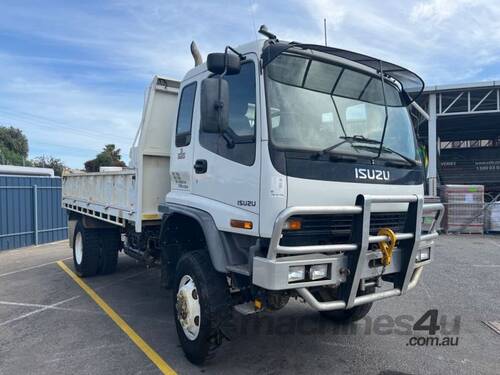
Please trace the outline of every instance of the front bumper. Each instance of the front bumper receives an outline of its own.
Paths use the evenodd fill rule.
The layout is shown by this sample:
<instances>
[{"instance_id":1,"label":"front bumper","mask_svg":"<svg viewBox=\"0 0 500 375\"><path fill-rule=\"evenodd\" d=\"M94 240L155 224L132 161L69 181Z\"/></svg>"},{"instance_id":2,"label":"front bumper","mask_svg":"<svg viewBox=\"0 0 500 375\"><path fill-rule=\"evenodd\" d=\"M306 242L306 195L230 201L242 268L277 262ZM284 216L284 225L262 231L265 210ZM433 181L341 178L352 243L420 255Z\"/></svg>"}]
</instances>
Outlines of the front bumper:
<instances>
[{"instance_id":1,"label":"front bumper","mask_svg":"<svg viewBox=\"0 0 500 375\"><path fill-rule=\"evenodd\" d=\"M437 230L444 212L443 204L423 204L423 198L416 195L400 196L384 196L358 195L355 206L293 207L288 208L281 212L275 223L268 251L267 257L253 257L253 284L269 290L286 290L295 289L298 294L316 310L330 310L350 308L369 302L402 294L416 285L422 271L422 267L431 260L416 263L416 257L419 250L425 248L432 248L434 239L438 236ZM284 246L280 244L284 224L291 215L330 215L353 214L351 243L307 246ZM380 251L368 250L370 245L388 239L387 237L370 235L370 216L372 205L379 203L408 203L407 215L404 232L395 234L399 242L393 252L391 264L384 268L377 260L383 256ZM290 266L307 266L327 263L328 267L328 275L325 279L310 281L288 282L288 274ZM359 289L364 287L365 280L390 274L394 285L393 289L357 296ZM339 286L341 299L335 301L319 302L307 288L318 286ZM422 215L434 213L434 220L428 232L421 234Z\"/></svg>"}]
</instances>

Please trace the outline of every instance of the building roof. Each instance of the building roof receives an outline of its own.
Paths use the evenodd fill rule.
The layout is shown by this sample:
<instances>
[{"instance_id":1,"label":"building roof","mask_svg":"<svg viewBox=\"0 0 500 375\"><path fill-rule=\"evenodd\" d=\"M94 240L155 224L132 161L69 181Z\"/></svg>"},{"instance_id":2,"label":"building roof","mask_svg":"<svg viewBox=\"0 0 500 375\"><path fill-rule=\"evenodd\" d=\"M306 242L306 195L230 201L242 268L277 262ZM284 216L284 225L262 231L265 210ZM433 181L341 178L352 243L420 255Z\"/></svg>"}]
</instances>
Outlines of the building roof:
<instances>
[{"instance_id":1,"label":"building roof","mask_svg":"<svg viewBox=\"0 0 500 375\"><path fill-rule=\"evenodd\" d=\"M489 81L469 83L453 84L436 85L426 86L424 90L424 93L438 92L442 91L455 90L475 89L476 88L480 89L483 88L496 88L500 87L500 80L495 81Z\"/></svg>"},{"instance_id":2,"label":"building roof","mask_svg":"<svg viewBox=\"0 0 500 375\"><path fill-rule=\"evenodd\" d=\"M47 168L26 167L20 166L4 165L0 165L0 175L6 175L29 176L37 176L54 177L54 173L53 169Z\"/></svg>"}]
</instances>

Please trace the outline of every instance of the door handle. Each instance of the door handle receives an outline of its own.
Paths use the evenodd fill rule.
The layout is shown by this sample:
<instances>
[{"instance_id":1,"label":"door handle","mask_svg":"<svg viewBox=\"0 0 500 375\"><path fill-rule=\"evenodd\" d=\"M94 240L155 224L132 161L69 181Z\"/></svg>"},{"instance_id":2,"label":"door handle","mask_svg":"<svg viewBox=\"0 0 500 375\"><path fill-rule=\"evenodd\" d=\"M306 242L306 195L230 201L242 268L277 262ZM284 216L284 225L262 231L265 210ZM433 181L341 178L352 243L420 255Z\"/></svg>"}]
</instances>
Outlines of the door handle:
<instances>
[{"instance_id":1,"label":"door handle","mask_svg":"<svg viewBox=\"0 0 500 375\"><path fill-rule=\"evenodd\" d=\"M194 165L194 169L196 174L202 174L207 172L207 160L203 159L197 159Z\"/></svg>"}]
</instances>

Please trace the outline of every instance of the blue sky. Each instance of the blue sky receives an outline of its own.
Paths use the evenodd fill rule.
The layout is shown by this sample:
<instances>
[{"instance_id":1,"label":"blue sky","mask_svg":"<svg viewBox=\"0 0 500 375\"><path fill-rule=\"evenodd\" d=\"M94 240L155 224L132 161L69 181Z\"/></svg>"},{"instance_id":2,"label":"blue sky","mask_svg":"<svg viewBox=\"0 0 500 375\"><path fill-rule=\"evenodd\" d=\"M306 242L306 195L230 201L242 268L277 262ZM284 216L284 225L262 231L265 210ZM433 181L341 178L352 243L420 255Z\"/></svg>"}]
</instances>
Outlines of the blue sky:
<instances>
[{"instance_id":1,"label":"blue sky","mask_svg":"<svg viewBox=\"0 0 500 375\"><path fill-rule=\"evenodd\" d=\"M63 159L69 166L79 168L85 160L91 159L107 143L115 143L127 155L141 116L144 90L154 74L180 79L193 64L189 49L190 40L196 40L204 57L208 52L221 51L226 44L235 46L256 38L255 28L264 23L282 39L316 43L323 43L323 17L328 18L328 40L330 45L353 50L391 61L412 69L423 77L427 84L440 84L500 79L500 5L498 1L484 0L358 1L340 0L236 1L145 1L118 0L98 1L42 1L2 0L0 7L0 124L20 127L29 138L31 158L45 153Z\"/></svg>"}]
</instances>

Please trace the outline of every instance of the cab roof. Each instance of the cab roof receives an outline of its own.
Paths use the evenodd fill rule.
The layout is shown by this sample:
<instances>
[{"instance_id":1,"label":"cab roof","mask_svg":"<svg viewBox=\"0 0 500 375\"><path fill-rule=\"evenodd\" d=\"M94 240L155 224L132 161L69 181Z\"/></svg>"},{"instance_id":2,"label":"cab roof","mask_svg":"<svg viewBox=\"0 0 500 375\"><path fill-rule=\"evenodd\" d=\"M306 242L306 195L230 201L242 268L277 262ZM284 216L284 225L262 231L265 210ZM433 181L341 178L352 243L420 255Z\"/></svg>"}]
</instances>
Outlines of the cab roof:
<instances>
[{"instance_id":1,"label":"cab roof","mask_svg":"<svg viewBox=\"0 0 500 375\"><path fill-rule=\"evenodd\" d=\"M420 76L413 72L398 65L379 59L355 52L337 48L319 45L298 43L299 42L288 42L269 39L260 39L239 46L235 48L241 54L255 53L258 56L262 58L264 68L268 64L276 57L284 52L302 51L303 52L313 51L324 56L328 56L335 60L346 60L370 69L379 74L383 70L384 76L396 81L399 85L405 99L406 105L410 104L420 96L424 89L424 82ZM201 73L207 70L205 62L188 71L182 80L188 80Z\"/></svg>"}]
</instances>

